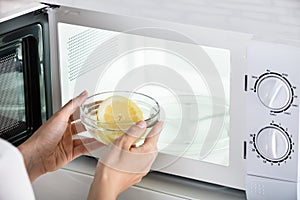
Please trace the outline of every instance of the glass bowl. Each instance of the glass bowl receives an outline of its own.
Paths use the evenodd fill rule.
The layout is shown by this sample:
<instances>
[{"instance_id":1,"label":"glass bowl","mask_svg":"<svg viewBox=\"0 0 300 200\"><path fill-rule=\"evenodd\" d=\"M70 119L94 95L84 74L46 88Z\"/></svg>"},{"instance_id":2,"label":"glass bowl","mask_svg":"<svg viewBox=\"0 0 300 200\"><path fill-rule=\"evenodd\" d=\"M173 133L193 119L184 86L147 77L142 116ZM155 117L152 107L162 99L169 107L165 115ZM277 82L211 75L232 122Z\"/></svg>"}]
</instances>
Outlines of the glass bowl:
<instances>
[{"instance_id":1,"label":"glass bowl","mask_svg":"<svg viewBox=\"0 0 300 200\"><path fill-rule=\"evenodd\" d=\"M121 136L126 132L128 128L136 123L133 122L117 122L117 129L115 124L102 121L97 118L97 111L102 102L106 99L113 96L120 96L125 97L134 102L141 110L143 114L143 120L147 123L147 128L144 136L148 131L159 119L160 107L156 100L151 97L141 93L126 91L107 91L109 92L104 92L93 95L87 98L85 102L81 105L80 110L80 117L81 121L89 133L96 139L101 142L105 144L110 144L116 139ZM137 138L136 145L144 138ZM116 128L110 128L114 126Z\"/></svg>"}]
</instances>

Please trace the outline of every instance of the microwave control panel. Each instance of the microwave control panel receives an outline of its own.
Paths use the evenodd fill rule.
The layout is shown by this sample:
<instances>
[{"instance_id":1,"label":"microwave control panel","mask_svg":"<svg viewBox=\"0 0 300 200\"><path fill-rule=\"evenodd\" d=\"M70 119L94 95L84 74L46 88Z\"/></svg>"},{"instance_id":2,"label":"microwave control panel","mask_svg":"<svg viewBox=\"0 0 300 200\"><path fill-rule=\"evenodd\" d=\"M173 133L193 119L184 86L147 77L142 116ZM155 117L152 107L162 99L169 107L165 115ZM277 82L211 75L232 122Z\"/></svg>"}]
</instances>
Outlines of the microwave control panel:
<instances>
[{"instance_id":1,"label":"microwave control panel","mask_svg":"<svg viewBox=\"0 0 300 200\"><path fill-rule=\"evenodd\" d=\"M246 115L247 127L247 174L249 175L274 179L290 181L297 181L299 164L298 153L299 155L299 110L298 87L300 87L300 79L298 78L300 73L300 48L277 44L258 42L253 42L249 47L247 52L248 68L245 78L245 91L247 94L247 111Z\"/></svg>"}]
</instances>

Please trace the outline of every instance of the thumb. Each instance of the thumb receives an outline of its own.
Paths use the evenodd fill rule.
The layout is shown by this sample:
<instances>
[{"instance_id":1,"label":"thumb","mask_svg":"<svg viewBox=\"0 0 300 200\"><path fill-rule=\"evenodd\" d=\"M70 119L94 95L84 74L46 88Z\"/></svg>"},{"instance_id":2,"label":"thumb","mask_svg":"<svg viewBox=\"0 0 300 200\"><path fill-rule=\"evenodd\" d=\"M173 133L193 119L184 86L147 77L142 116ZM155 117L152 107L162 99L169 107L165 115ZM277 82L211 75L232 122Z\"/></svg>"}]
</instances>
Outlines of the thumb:
<instances>
[{"instance_id":1,"label":"thumb","mask_svg":"<svg viewBox=\"0 0 300 200\"><path fill-rule=\"evenodd\" d=\"M69 118L78 108L86 99L88 95L87 91L83 91L82 93L73 99L71 100L66 104L65 104L59 112L61 116L63 119L68 120Z\"/></svg>"},{"instance_id":2,"label":"thumb","mask_svg":"<svg viewBox=\"0 0 300 200\"><path fill-rule=\"evenodd\" d=\"M127 132L118 140L117 140L120 145L117 145L121 148L125 150L129 150L131 147L145 132L147 125L145 121L140 121L135 124L136 125L131 126Z\"/></svg>"}]
</instances>

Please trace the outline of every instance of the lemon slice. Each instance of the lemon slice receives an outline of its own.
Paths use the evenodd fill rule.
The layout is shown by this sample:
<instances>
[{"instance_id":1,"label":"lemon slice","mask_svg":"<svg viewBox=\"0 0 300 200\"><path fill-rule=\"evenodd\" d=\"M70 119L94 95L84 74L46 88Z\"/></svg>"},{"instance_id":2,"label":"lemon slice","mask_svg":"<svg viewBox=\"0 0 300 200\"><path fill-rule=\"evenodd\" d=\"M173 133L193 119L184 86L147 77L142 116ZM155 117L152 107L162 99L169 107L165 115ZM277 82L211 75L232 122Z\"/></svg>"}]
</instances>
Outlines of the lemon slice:
<instances>
[{"instance_id":1,"label":"lemon slice","mask_svg":"<svg viewBox=\"0 0 300 200\"><path fill-rule=\"evenodd\" d=\"M104 128L106 128L114 130L127 130L132 124L137 122L141 120L143 120L143 115L142 111L136 103L129 99L125 97L121 96L113 96L106 99L102 102L101 103L97 111L97 120L101 122L98 124Z\"/></svg>"}]
</instances>

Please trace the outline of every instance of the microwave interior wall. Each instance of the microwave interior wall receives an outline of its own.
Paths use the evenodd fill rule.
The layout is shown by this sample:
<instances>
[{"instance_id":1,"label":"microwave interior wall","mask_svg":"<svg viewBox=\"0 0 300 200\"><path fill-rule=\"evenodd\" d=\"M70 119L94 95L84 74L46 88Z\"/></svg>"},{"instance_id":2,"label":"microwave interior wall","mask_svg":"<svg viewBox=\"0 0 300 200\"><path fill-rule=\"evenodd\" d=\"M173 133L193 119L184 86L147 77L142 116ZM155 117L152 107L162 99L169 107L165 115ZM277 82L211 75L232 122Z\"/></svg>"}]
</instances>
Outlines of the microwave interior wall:
<instances>
[{"instance_id":1,"label":"microwave interior wall","mask_svg":"<svg viewBox=\"0 0 300 200\"><path fill-rule=\"evenodd\" d=\"M58 28L60 56L60 66L66 66L61 68L62 91L63 103L67 102L69 98L85 88L90 94L94 94L105 91L114 91L123 90L139 92L151 96L159 102L161 113L161 119L165 124L159 142L159 149L161 153L165 153L224 166L229 166L229 124L230 64L230 50L171 41L125 33L59 23ZM215 134L209 130L214 118L222 123L220 130L215 137L215 144L211 145L209 141L205 141L209 134ZM210 91L210 83L216 84L219 77L224 93L214 93ZM204 54L202 59L198 69L189 60L197 60L192 56L186 61L187 55L200 56ZM205 72L200 66L215 68L214 72Z\"/></svg>"}]
</instances>

